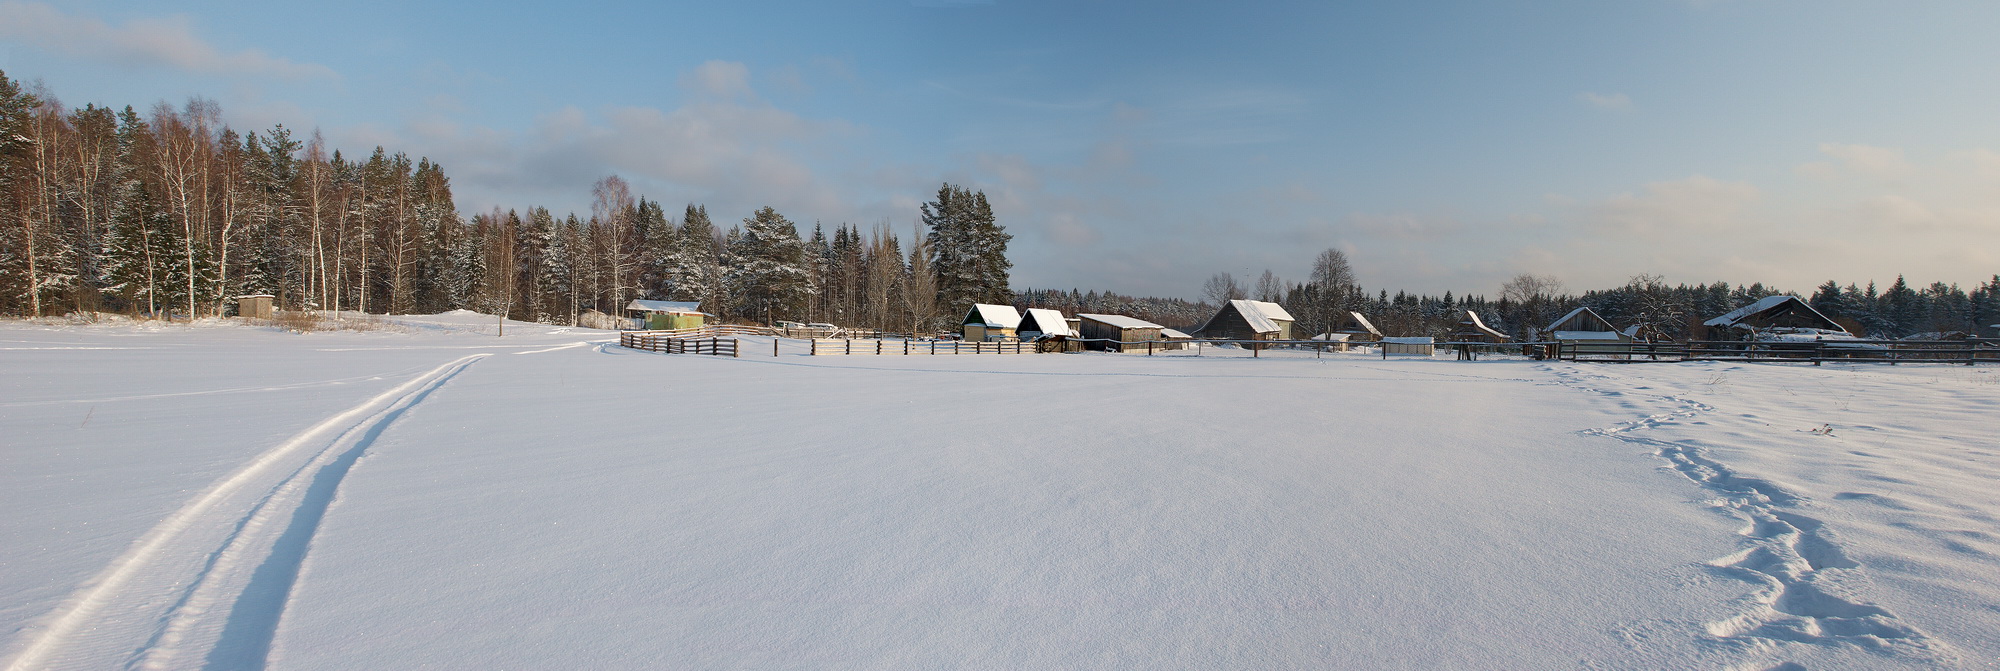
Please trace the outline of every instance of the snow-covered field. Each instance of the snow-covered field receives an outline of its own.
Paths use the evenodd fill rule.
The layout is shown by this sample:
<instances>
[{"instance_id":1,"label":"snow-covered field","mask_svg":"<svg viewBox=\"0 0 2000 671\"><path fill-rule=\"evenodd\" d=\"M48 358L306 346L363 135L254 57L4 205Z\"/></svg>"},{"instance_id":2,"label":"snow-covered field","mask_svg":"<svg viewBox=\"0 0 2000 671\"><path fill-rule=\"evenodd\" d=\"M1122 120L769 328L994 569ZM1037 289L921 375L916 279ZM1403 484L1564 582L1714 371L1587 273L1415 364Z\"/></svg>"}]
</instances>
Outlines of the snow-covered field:
<instances>
[{"instance_id":1,"label":"snow-covered field","mask_svg":"<svg viewBox=\"0 0 2000 671\"><path fill-rule=\"evenodd\" d=\"M497 338L490 318L467 313L413 318L385 331L296 334L250 326L0 325L0 662L10 669L782 668L1205 669L1232 668L1996 668L2000 657L2000 372L1991 367L1475 362L1216 350L1190 355L771 356L769 340L748 342L743 359L641 353L616 348L611 333L513 323Z\"/></svg>"}]
</instances>

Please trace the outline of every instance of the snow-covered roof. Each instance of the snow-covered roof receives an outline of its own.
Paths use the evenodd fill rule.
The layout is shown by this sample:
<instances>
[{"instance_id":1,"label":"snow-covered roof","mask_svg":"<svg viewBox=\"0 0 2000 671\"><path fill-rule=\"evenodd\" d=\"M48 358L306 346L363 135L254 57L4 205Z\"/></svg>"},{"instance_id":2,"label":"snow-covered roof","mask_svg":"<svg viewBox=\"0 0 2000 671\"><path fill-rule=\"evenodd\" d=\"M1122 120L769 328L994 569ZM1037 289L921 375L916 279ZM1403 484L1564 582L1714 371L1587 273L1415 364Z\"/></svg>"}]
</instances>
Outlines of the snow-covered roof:
<instances>
[{"instance_id":1,"label":"snow-covered roof","mask_svg":"<svg viewBox=\"0 0 2000 671\"><path fill-rule=\"evenodd\" d=\"M629 311L654 312L680 314L706 314L699 311L699 302L687 302L644 300L635 299L628 304L625 309Z\"/></svg>"},{"instance_id":2,"label":"snow-covered roof","mask_svg":"<svg viewBox=\"0 0 2000 671\"><path fill-rule=\"evenodd\" d=\"M1742 323L1761 316L1796 315L1819 325L1813 328L1830 327L1825 330L1845 330L1797 296L1776 295L1763 298L1725 314L1706 321L1703 325L1749 329L1755 329L1757 325ZM1800 323L1794 322L1788 326L1801 327ZM1772 325L1767 322L1763 326Z\"/></svg>"},{"instance_id":3,"label":"snow-covered roof","mask_svg":"<svg viewBox=\"0 0 2000 671\"><path fill-rule=\"evenodd\" d=\"M1291 315L1276 303L1239 299L1230 301L1230 305L1242 316L1253 331L1259 333L1279 332L1282 328L1273 320L1294 321Z\"/></svg>"},{"instance_id":4,"label":"snow-covered roof","mask_svg":"<svg viewBox=\"0 0 2000 671\"><path fill-rule=\"evenodd\" d=\"M1007 305L981 304L975 304L969 312L962 324L978 324L991 328L1017 328L1021 321L1021 317L1014 307Z\"/></svg>"},{"instance_id":5,"label":"snow-covered roof","mask_svg":"<svg viewBox=\"0 0 2000 671\"><path fill-rule=\"evenodd\" d=\"M1096 314L1079 313L1078 317L1084 320L1094 321L1122 329L1164 329L1162 325L1157 324L1122 315Z\"/></svg>"},{"instance_id":6,"label":"snow-covered roof","mask_svg":"<svg viewBox=\"0 0 2000 671\"><path fill-rule=\"evenodd\" d=\"M1350 311L1348 314L1355 325L1367 332L1379 338L1382 336L1381 332L1364 316L1360 312Z\"/></svg>"},{"instance_id":7,"label":"snow-covered roof","mask_svg":"<svg viewBox=\"0 0 2000 671\"><path fill-rule=\"evenodd\" d=\"M1578 307L1549 325L1545 330L1553 332L1578 332L1616 330L1613 325L1589 307Z\"/></svg>"},{"instance_id":8,"label":"snow-covered roof","mask_svg":"<svg viewBox=\"0 0 2000 671\"><path fill-rule=\"evenodd\" d=\"M1024 332L1039 332L1046 336L1060 336L1077 337L1078 334L1069 327L1067 320L1060 312L1052 309L1036 308L1028 308L1019 323L1019 328Z\"/></svg>"},{"instance_id":9,"label":"snow-covered roof","mask_svg":"<svg viewBox=\"0 0 2000 671\"><path fill-rule=\"evenodd\" d=\"M1431 337L1416 337L1383 337L1380 342L1396 344L1434 344L1435 340Z\"/></svg>"},{"instance_id":10,"label":"snow-covered roof","mask_svg":"<svg viewBox=\"0 0 2000 671\"><path fill-rule=\"evenodd\" d=\"M1511 337L1501 333L1485 325L1475 311L1466 310L1467 319L1460 324L1470 327L1474 331L1490 336L1502 339L1511 339Z\"/></svg>"},{"instance_id":11,"label":"snow-covered roof","mask_svg":"<svg viewBox=\"0 0 2000 671\"><path fill-rule=\"evenodd\" d=\"M1161 337L1168 339L1192 339L1192 336L1183 332L1173 329L1162 328Z\"/></svg>"},{"instance_id":12,"label":"snow-covered roof","mask_svg":"<svg viewBox=\"0 0 2000 671\"><path fill-rule=\"evenodd\" d=\"M253 294L249 295L236 296L237 299L264 298L275 298L275 296L270 294Z\"/></svg>"},{"instance_id":13,"label":"snow-covered roof","mask_svg":"<svg viewBox=\"0 0 2000 671\"><path fill-rule=\"evenodd\" d=\"M1325 333L1313 336L1309 340L1315 340L1345 342L1350 339L1352 334L1346 333Z\"/></svg>"}]
</instances>

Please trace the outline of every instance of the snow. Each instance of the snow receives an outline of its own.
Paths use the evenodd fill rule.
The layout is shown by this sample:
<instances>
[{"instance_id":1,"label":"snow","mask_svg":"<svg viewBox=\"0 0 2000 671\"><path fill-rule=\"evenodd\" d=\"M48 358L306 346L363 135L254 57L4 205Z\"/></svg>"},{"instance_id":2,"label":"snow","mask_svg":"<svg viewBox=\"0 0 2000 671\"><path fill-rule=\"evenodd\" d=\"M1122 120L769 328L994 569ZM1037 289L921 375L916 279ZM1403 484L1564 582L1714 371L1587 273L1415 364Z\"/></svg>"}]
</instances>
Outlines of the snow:
<instances>
[{"instance_id":1,"label":"snow","mask_svg":"<svg viewBox=\"0 0 2000 671\"><path fill-rule=\"evenodd\" d=\"M1978 669L2000 658L2000 457L1990 425L2000 408L2000 370L1924 365L1597 364L1498 358L1468 362L1275 349L1124 357L1081 354L813 358L751 338L741 359L621 350L611 333L509 322L501 339L488 315L392 318L393 329L299 333L222 324L47 327L0 321L0 607L0 665L7 669L136 668L1647 668ZM1020 417L1071 431L1022 438Z\"/></svg>"},{"instance_id":2,"label":"snow","mask_svg":"<svg viewBox=\"0 0 2000 671\"><path fill-rule=\"evenodd\" d=\"M1162 328L1161 335L1163 339L1178 340L1192 340L1193 336L1183 332L1174 329Z\"/></svg>"},{"instance_id":3,"label":"snow","mask_svg":"<svg viewBox=\"0 0 2000 671\"><path fill-rule=\"evenodd\" d=\"M1078 337L1077 333L1069 327L1067 320L1059 311L1040 308L1030 308L1026 310L1027 315L1019 322L1024 324L1031 318L1039 329L1038 332L1046 336L1057 336Z\"/></svg>"},{"instance_id":4,"label":"snow","mask_svg":"<svg viewBox=\"0 0 2000 671\"><path fill-rule=\"evenodd\" d=\"M1277 332L1282 330L1273 320L1293 321L1292 317L1282 307L1270 302L1237 299L1229 301L1244 318L1253 331L1259 333Z\"/></svg>"},{"instance_id":5,"label":"snow","mask_svg":"<svg viewBox=\"0 0 2000 671\"><path fill-rule=\"evenodd\" d=\"M1344 342L1349 340L1352 334L1344 333L1324 333L1310 337L1310 340L1323 341L1331 341Z\"/></svg>"},{"instance_id":6,"label":"snow","mask_svg":"<svg viewBox=\"0 0 2000 671\"><path fill-rule=\"evenodd\" d=\"M1119 329L1164 329L1161 325L1131 317L1122 315L1096 314L1089 314L1079 313L1078 318L1103 323Z\"/></svg>"},{"instance_id":7,"label":"snow","mask_svg":"<svg viewBox=\"0 0 2000 671\"><path fill-rule=\"evenodd\" d=\"M1621 342L1627 339L1627 335L1614 331L1555 331L1550 336L1556 341L1604 341Z\"/></svg>"},{"instance_id":8,"label":"snow","mask_svg":"<svg viewBox=\"0 0 2000 671\"><path fill-rule=\"evenodd\" d=\"M629 311L655 312L677 314L706 314L699 311L699 302L682 302L634 299L624 308Z\"/></svg>"},{"instance_id":9,"label":"snow","mask_svg":"<svg viewBox=\"0 0 2000 671\"><path fill-rule=\"evenodd\" d=\"M992 328L1016 328L1021 321L1021 317L1014 307L1006 305L980 304L975 304L963 324L979 324Z\"/></svg>"}]
</instances>

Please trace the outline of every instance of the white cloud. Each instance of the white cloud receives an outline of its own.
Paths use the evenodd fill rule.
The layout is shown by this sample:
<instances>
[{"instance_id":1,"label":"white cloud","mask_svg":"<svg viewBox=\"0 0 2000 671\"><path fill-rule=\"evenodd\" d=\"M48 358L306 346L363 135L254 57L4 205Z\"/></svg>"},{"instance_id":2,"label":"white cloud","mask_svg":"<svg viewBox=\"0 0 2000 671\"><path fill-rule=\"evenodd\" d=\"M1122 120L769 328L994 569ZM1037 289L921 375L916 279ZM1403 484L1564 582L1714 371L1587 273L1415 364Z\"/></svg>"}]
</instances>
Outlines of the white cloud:
<instances>
[{"instance_id":1,"label":"white cloud","mask_svg":"<svg viewBox=\"0 0 2000 671\"><path fill-rule=\"evenodd\" d=\"M1618 111L1624 111L1632 108L1633 104L1629 96L1623 93L1602 94L1591 92L1584 92L1577 95L1578 100L1598 109Z\"/></svg>"},{"instance_id":2,"label":"white cloud","mask_svg":"<svg viewBox=\"0 0 2000 671\"><path fill-rule=\"evenodd\" d=\"M68 15L44 3L7 1L0 3L0 37L66 56L103 60L133 67L166 66L199 73L262 76L294 80L339 78L332 69L319 64L297 63L250 49L227 53L198 37L186 17L135 20L116 27L97 19Z\"/></svg>"},{"instance_id":3,"label":"white cloud","mask_svg":"<svg viewBox=\"0 0 2000 671\"><path fill-rule=\"evenodd\" d=\"M1902 149L1854 144L1823 143L1819 147L1820 153L1834 160L1830 161L1811 162L1798 166L1798 171L1808 176L1823 179L1832 179L1846 174L1883 179L1894 179L1906 176L1913 171L1913 167L1905 158Z\"/></svg>"},{"instance_id":4,"label":"white cloud","mask_svg":"<svg viewBox=\"0 0 2000 671\"><path fill-rule=\"evenodd\" d=\"M687 89L722 99L732 99L750 96L752 92L749 82L749 71L746 64L738 62L712 60L702 64L681 78L681 85Z\"/></svg>"},{"instance_id":5,"label":"white cloud","mask_svg":"<svg viewBox=\"0 0 2000 671\"><path fill-rule=\"evenodd\" d=\"M1725 229L1737 223L1737 214L1760 196L1759 189L1746 182L1725 182L1699 174L1685 179L1648 183L1640 194L1623 194L1608 199L1592 207L1588 216L1603 228L1640 235L1673 234L1694 231L1713 231Z\"/></svg>"}]
</instances>

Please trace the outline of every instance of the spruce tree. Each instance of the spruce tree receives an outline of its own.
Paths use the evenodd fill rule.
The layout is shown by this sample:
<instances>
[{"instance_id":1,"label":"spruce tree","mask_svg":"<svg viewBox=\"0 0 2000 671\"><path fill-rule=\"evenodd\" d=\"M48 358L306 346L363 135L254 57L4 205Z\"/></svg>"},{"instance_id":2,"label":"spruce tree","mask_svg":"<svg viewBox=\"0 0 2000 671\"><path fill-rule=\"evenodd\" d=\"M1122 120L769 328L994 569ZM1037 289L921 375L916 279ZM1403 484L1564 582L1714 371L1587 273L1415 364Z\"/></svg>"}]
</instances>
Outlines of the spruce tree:
<instances>
[{"instance_id":1,"label":"spruce tree","mask_svg":"<svg viewBox=\"0 0 2000 671\"><path fill-rule=\"evenodd\" d=\"M798 235L795 225L767 205L744 220L742 234L728 247L731 255L730 281L742 313L770 323L795 316L802 311L813 291L805 245Z\"/></svg>"},{"instance_id":2,"label":"spruce tree","mask_svg":"<svg viewBox=\"0 0 2000 671\"><path fill-rule=\"evenodd\" d=\"M922 220L931 231L925 238L932 249L932 259L938 280L938 307L944 311L963 312L975 303L1012 303L1013 294L1008 285L1011 263L1006 256L1006 247L1011 238L997 222L983 192L974 192L946 183L940 187L936 200L921 205Z\"/></svg>"}]
</instances>

